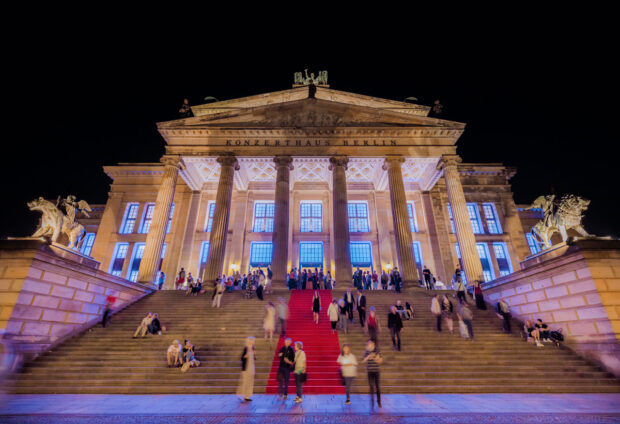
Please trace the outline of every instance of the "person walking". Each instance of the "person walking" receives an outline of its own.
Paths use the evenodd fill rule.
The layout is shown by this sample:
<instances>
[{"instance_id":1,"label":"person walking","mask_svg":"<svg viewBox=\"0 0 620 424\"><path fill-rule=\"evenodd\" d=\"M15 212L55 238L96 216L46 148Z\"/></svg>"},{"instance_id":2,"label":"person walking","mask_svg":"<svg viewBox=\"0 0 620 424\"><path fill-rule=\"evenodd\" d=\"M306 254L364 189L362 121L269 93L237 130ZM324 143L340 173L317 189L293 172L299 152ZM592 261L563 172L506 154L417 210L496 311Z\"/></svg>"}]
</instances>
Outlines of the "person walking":
<instances>
[{"instance_id":1,"label":"person walking","mask_svg":"<svg viewBox=\"0 0 620 424\"><path fill-rule=\"evenodd\" d=\"M442 298L441 309L442 316L447 326L450 333L453 334L453 304L444 293Z\"/></svg>"},{"instance_id":2,"label":"person walking","mask_svg":"<svg viewBox=\"0 0 620 424\"><path fill-rule=\"evenodd\" d=\"M313 319L315 323L315 324L319 324L319 315L321 308L321 301L320 297L319 292L320 291L316 290L313 297L312 307L313 315Z\"/></svg>"},{"instance_id":3,"label":"person walking","mask_svg":"<svg viewBox=\"0 0 620 424\"><path fill-rule=\"evenodd\" d=\"M178 275L177 280L177 289L182 290L185 283L186 278L186 274L184 268L181 268L181 270Z\"/></svg>"},{"instance_id":4,"label":"person walking","mask_svg":"<svg viewBox=\"0 0 620 424\"><path fill-rule=\"evenodd\" d=\"M357 367L358 363L356 358L351 352L350 346L347 344L342 345L342 352L337 359L337 361L341 367L341 373L345 388L346 398L345 405L350 405L350 392L352 383L354 379L357 375Z\"/></svg>"},{"instance_id":5,"label":"person walking","mask_svg":"<svg viewBox=\"0 0 620 424\"><path fill-rule=\"evenodd\" d=\"M381 286L382 290L387 290L388 288L388 284L389 278L387 273L383 269L381 276Z\"/></svg>"},{"instance_id":6,"label":"person walking","mask_svg":"<svg viewBox=\"0 0 620 424\"><path fill-rule=\"evenodd\" d=\"M263 324L265 340L269 335L269 342L272 343L273 341L273 334L275 330L276 309L273 303L269 302L266 307L265 310L264 324Z\"/></svg>"},{"instance_id":7,"label":"person walking","mask_svg":"<svg viewBox=\"0 0 620 424\"><path fill-rule=\"evenodd\" d=\"M216 278L216 284L214 296L212 302L212 307L215 307L220 308L221 306L221 301L225 288L224 283L218 278Z\"/></svg>"},{"instance_id":8,"label":"person walking","mask_svg":"<svg viewBox=\"0 0 620 424\"><path fill-rule=\"evenodd\" d=\"M356 300L356 305L359 316L360 324L361 327L364 327L366 320L366 298L362 290L358 288L358 292Z\"/></svg>"},{"instance_id":9,"label":"person walking","mask_svg":"<svg viewBox=\"0 0 620 424\"><path fill-rule=\"evenodd\" d=\"M303 349L303 344L300 340L295 343L294 371L294 375L296 386L296 394L295 403L301 403L303 395L303 385L307 379L306 372L306 355Z\"/></svg>"},{"instance_id":10,"label":"person walking","mask_svg":"<svg viewBox=\"0 0 620 424\"><path fill-rule=\"evenodd\" d=\"M158 290L162 290L162 288L165 282L166 276L164 272L162 271L161 270L158 279Z\"/></svg>"},{"instance_id":11,"label":"person walking","mask_svg":"<svg viewBox=\"0 0 620 424\"><path fill-rule=\"evenodd\" d=\"M423 276L425 285L425 287L427 290L431 290L432 289L431 274L431 273L427 266L424 266L423 272Z\"/></svg>"},{"instance_id":12,"label":"person walking","mask_svg":"<svg viewBox=\"0 0 620 424\"><path fill-rule=\"evenodd\" d=\"M364 354L363 361L366 365L367 369L368 380L370 391L371 408L374 408L374 395L376 391L377 403L380 409L382 407L380 393L380 365L383 360L382 356L374 341L369 340L366 345L366 349Z\"/></svg>"},{"instance_id":13,"label":"person walking","mask_svg":"<svg viewBox=\"0 0 620 424\"><path fill-rule=\"evenodd\" d=\"M344 332L345 334L347 333L348 309L346 303L344 299L340 299L338 305L339 303L339 321L340 325L339 326L340 331Z\"/></svg>"},{"instance_id":14,"label":"person walking","mask_svg":"<svg viewBox=\"0 0 620 424\"><path fill-rule=\"evenodd\" d=\"M346 294L345 292L344 299L347 310L347 315L350 322L353 322L353 312L354 298L351 292L351 288L347 286Z\"/></svg>"},{"instance_id":15,"label":"person walking","mask_svg":"<svg viewBox=\"0 0 620 424\"><path fill-rule=\"evenodd\" d=\"M460 276L458 276L456 280L456 292L457 298L459 302L467 302L466 297L466 291L465 286Z\"/></svg>"},{"instance_id":16,"label":"person walking","mask_svg":"<svg viewBox=\"0 0 620 424\"><path fill-rule=\"evenodd\" d=\"M465 324L469 338L469 340L473 341L474 335L472 322L473 318L473 313L469 307L468 303L465 302L461 304L460 309L458 313L459 320L460 320Z\"/></svg>"},{"instance_id":17,"label":"person walking","mask_svg":"<svg viewBox=\"0 0 620 424\"><path fill-rule=\"evenodd\" d=\"M278 392L286 401L288 392L291 368L294 366L295 354L292 344L292 339L286 338L284 342L284 346L280 349L278 355L280 359L277 375L278 387Z\"/></svg>"},{"instance_id":18,"label":"person walking","mask_svg":"<svg viewBox=\"0 0 620 424\"><path fill-rule=\"evenodd\" d=\"M397 310L396 306L392 306L391 311L388 315L388 326L390 333L393 345L393 350L401 351L401 338L400 333L403 326L402 320L400 315Z\"/></svg>"},{"instance_id":19,"label":"person walking","mask_svg":"<svg viewBox=\"0 0 620 424\"><path fill-rule=\"evenodd\" d=\"M441 305L439 299L439 295L434 295L431 301L431 311L434 316L435 316L436 322L436 330L441 333Z\"/></svg>"},{"instance_id":20,"label":"person walking","mask_svg":"<svg viewBox=\"0 0 620 424\"><path fill-rule=\"evenodd\" d=\"M289 314L289 309L287 304L284 298L280 297L277 307L277 311L280 324L280 333L283 338L286 334L286 322L288 318Z\"/></svg>"},{"instance_id":21,"label":"person walking","mask_svg":"<svg viewBox=\"0 0 620 424\"><path fill-rule=\"evenodd\" d=\"M110 315L112 311L113 306L117 299L112 293L106 297L106 303L102 319L102 326L104 329L109 320Z\"/></svg>"},{"instance_id":22,"label":"person walking","mask_svg":"<svg viewBox=\"0 0 620 424\"><path fill-rule=\"evenodd\" d=\"M239 385L237 391L237 395L242 398L244 402L252 401L251 397L253 393L255 370L255 337L247 337L244 349L243 349L241 357L241 373Z\"/></svg>"},{"instance_id":23,"label":"person walking","mask_svg":"<svg viewBox=\"0 0 620 424\"><path fill-rule=\"evenodd\" d=\"M498 316L503 320L503 329L502 327L503 332L510 334L511 332L511 320L512 316L508 305L505 300L505 299L501 298L498 303L496 307Z\"/></svg>"},{"instance_id":24,"label":"person walking","mask_svg":"<svg viewBox=\"0 0 620 424\"><path fill-rule=\"evenodd\" d=\"M378 317L376 313L375 307L370 307L369 313L365 325L366 332L370 339L374 341L376 346L378 346L378 333L381 331Z\"/></svg>"},{"instance_id":25,"label":"person walking","mask_svg":"<svg viewBox=\"0 0 620 424\"><path fill-rule=\"evenodd\" d=\"M336 327L338 322L339 316L339 310L338 306L337 301L336 299L333 299L327 310L327 314L330 321L333 335L336 331Z\"/></svg>"},{"instance_id":26,"label":"person walking","mask_svg":"<svg viewBox=\"0 0 620 424\"><path fill-rule=\"evenodd\" d=\"M481 288L480 283L478 280L474 281L474 292L476 304L476 307L480 310L485 310L487 309L482 290L482 286Z\"/></svg>"}]
</instances>

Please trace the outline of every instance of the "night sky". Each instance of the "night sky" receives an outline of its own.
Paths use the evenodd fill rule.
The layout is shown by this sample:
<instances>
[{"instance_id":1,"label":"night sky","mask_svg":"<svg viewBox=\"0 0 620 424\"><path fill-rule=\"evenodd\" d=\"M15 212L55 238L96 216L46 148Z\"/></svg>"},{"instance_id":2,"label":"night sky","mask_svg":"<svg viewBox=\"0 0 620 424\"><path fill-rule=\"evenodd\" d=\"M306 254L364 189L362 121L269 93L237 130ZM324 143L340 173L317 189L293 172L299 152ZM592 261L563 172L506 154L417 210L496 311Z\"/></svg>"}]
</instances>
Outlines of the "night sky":
<instances>
[{"instance_id":1,"label":"night sky","mask_svg":"<svg viewBox=\"0 0 620 424\"><path fill-rule=\"evenodd\" d=\"M40 216L27 210L26 202L40 196L52 198L74 194L92 204L105 203L110 182L101 167L122 162L157 162L164 151L164 142L156 130L156 122L174 119L185 96L193 106L209 95L223 100L290 88L294 72L328 70L331 88L395 100L416 96L421 104L429 105L437 98L444 104L443 118L468 124L458 143L458 152L466 162L502 162L519 168L512 182L516 203L528 203L542 193L573 193L593 200L584 222L587 230L598 235L620 235L616 114L618 89L616 64L617 48L603 21L596 30L568 23L552 26L542 20L512 26L499 22L493 26L446 34L441 26L424 33L381 34L354 28L337 36L305 31L290 35L294 27L282 28L283 32L267 35L249 31L233 41L220 32L163 31L161 27L140 32L126 21L101 26L85 21L77 27L65 22L36 26L38 40L14 42L5 53L5 103L3 147L5 152L1 166L3 202L0 236L30 236Z\"/></svg>"}]
</instances>

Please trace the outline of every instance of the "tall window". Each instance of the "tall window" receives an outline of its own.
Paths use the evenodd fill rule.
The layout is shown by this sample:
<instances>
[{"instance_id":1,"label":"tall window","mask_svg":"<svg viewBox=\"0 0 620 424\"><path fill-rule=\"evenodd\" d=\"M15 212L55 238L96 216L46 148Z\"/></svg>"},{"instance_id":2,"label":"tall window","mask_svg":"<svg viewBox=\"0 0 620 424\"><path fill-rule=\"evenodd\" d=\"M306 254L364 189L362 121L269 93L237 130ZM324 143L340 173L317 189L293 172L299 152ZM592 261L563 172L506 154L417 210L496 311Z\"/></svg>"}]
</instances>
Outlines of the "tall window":
<instances>
[{"instance_id":1,"label":"tall window","mask_svg":"<svg viewBox=\"0 0 620 424\"><path fill-rule=\"evenodd\" d=\"M207 216L207 222L205 230L205 232L211 232L216 203L214 202L208 204L206 218Z\"/></svg>"},{"instance_id":2,"label":"tall window","mask_svg":"<svg viewBox=\"0 0 620 424\"><path fill-rule=\"evenodd\" d=\"M301 202L300 205L300 232L322 232L322 203L316 202Z\"/></svg>"},{"instance_id":3,"label":"tall window","mask_svg":"<svg viewBox=\"0 0 620 424\"><path fill-rule=\"evenodd\" d=\"M198 270L198 276L202 276L203 271L206 266L208 257L209 249L210 245L208 241L203 241L201 247L199 263Z\"/></svg>"},{"instance_id":4,"label":"tall window","mask_svg":"<svg viewBox=\"0 0 620 424\"><path fill-rule=\"evenodd\" d=\"M512 267L510 262L506 244L502 242L494 242L492 244L497 263L499 268L500 276L504 276L512 273Z\"/></svg>"},{"instance_id":5,"label":"tall window","mask_svg":"<svg viewBox=\"0 0 620 424\"><path fill-rule=\"evenodd\" d=\"M349 232L369 232L368 213L368 207L367 203L363 202L358 203L356 202L349 202L348 205Z\"/></svg>"},{"instance_id":6,"label":"tall window","mask_svg":"<svg viewBox=\"0 0 620 424\"><path fill-rule=\"evenodd\" d=\"M122 271L125 259L127 254L128 248L128 243L116 243L110 265L110 274L117 276L121 276Z\"/></svg>"},{"instance_id":7,"label":"tall window","mask_svg":"<svg viewBox=\"0 0 620 424\"><path fill-rule=\"evenodd\" d=\"M302 268L308 267L309 268L322 268L323 264L323 242L300 242L299 244L300 254L299 267Z\"/></svg>"},{"instance_id":8,"label":"tall window","mask_svg":"<svg viewBox=\"0 0 620 424\"><path fill-rule=\"evenodd\" d=\"M166 233L169 233L171 228L171 226L174 210L175 205L176 204L172 203L170 211L166 229Z\"/></svg>"},{"instance_id":9,"label":"tall window","mask_svg":"<svg viewBox=\"0 0 620 424\"><path fill-rule=\"evenodd\" d=\"M415 240L412 244L413 252L414 254L414 258L418 272L418 276L421 280L422 276L423 266L423 260L420 242Z\"/></svg>"},{"instance_id":10,"label":"tall window","mask_svg":"<svg viewBox=\"0 0 620 424\"><path fill-rule=\"evenodd\" d=\"M145 245L144 243L136 243L134 246L132 258L130 268L128 272L128 280L136 282L141 261L143 256Z\"/></svg>"},{"instance_id":11,"label":"tall window","mask_svg":"<svg viewBox=\"0 0 620 424\"><path fill-rule=\"evenodd\" d=\"M155 204L153 203L147 203L144 211L142 221L139 232L145 234L149 232L150 227L155 206Z\"/></svg>"},{"instance_id":12,"label":"tall window","mask_svg":"<svg viewBox=\"0 0 620 424\"><path fill-rule=\"evenodd\" d=\"M527 240L528 245L532 254L540 253L541 249L539 244L536 240L534 236L530 233L526 233L525 235Z\"/></svg>"},{"instance_id":13,"label":"tall window","mask_svg":"<svg viewBox=\"0 0 620 424\"><path fill-rule=\"evenodd\" d=\"M351 263L353 267L372 267L372 263L371 242L350 242L350 251Z\"/></svg>"},{"instance_id":14,"label":"tall window","mask_svg":"<svg viewBox=\"0 0 620 424\"><path fill-rule=\"evenodd\" d=\"M461 278L464 284L466 284L467 283L467 279L465 274L465 270L460 250L459 244L457 242L455 245L456 253L459 263L459 267L461 271Z\"/></svg>"},{"instance_id":15,"label":"tall window","mask_svg":"<svg viewBox=\"0 0 620 424\"><path fill-rule=\"evenodd\" d=\"M414 202L408 202L407 205L410 227L412 232L418 232L418 228L415 210L415 207Z\"/></svg>"},{"instance_id":16,"label":"tall window","mask_svg":"<svg viewBox=\"0 0 620 424\"><path fill-rule=\"evenodd\" d=\"M275 203L271 202L256 202L254 206L254 213L253 232L273 232Z\"/></svg>"},{"instance_id":17,"label":"tall window","mask_svg":"<svg viewBox=\"0 0 620 424\"><path fill-rule=\"evenodd\" d=\"M483 234L483 228L481 224L481 221L477 205L476 203L467 203L467 208L472 227L474 234Z\"/></svg>"},{"instance_id":18,"label":"tall window","mask_svg":"<svg viewBox=\"0 0 620 424\"><path fill-rule=\"evenodd\" d=\"M271 262L272 256L272 247L273 247L271 242L252 242L250 246L250 266L255 267L264 267L268 266Z\"/></svg>"},{"instance_id":19,"label":"tall window","mask_svg":"<svg viewBox=\"0 0 620 424\"><path fill-rule=\"evenodd\" d=\"M120 234L129 234L133 232L134 227L138 212L139 204L137 203L128 203L125 212L121 227Z\"/></svg>"},{"instance_id":20,"label":"tall window","mask_svg":"<svg viewBox=\"0 0 620 424\"><path fill-rule=\"evenodd\" d=\"M477 250L479 255L483 271L483 277L485 281L490 281L495 278L492 265L490 259L488 247L487 243L476 243Z\"/></svg>"},{"instance_id":21,"label":"tall window","mask_svg":"<svg viewBox=\"0 0 620 424\"><path fill-rule=\"evenodd\" d=\"M87 233L81 247L81 253L85 255L90 256L94 242L95 238L95 233Z\"/></svg>"},{"instance_id":22,"label":"tall window","mask_svg":"<svg viewBox=\"0 0 620 424\"><path fill-rule=\"evenodd\" d=\"M454 233L455 233L455 228L453 215L452 210L450 203L447 203L447 208L450 222L451 228L451 232Z\"/></svg>"},{"instance_id":23,"label":"tall window","mask_svg":"<svg viewBox=\"0 0 620 424\"><path fill-rule=\"evenodd\" d=\"M493 203L483 203L482 205L485 218L489 234L502 234L501 224L500 224L496 208Z\"/></svg>"}]
</instances>

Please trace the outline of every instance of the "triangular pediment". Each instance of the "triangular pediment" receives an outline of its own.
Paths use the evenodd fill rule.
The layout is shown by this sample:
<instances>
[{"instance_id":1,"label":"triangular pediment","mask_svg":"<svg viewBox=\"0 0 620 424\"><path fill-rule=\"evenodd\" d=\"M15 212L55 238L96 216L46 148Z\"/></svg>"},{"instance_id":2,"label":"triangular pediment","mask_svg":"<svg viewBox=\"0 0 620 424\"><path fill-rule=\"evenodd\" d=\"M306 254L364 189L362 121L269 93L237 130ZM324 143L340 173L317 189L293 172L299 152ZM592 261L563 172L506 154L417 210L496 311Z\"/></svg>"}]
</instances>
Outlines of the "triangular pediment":
<instances>
[{"instance_id":1,"label":"triangular pediment","mask_svg":"<svg viewBox=\"0 0 620 424\"><path fill-rule=\"evenodd\" d=\"M160 123L158 127L163 129L234 128L268 128L339 127L407 127L430 128L463 129L465 124L449 121L363 105L356 105L315 98L300 99L233 110Z\"/></svg>"}]
</instances>

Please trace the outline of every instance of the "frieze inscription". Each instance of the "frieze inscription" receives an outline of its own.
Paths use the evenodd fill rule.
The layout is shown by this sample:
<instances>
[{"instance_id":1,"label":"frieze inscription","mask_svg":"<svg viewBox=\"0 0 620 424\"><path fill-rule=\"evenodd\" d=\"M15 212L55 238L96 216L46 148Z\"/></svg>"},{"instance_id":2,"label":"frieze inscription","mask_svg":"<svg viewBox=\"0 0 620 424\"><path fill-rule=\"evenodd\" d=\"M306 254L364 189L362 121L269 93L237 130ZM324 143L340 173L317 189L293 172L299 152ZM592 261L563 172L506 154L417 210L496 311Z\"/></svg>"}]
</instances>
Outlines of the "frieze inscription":
<instances>
[{"instance_id":1,"label":"frieze inscription","mask_svg":"<svg viewBox=\"0 0 620 424\"><path fill-rule=\"evenodd\" d=\"M257 139L237 139L226 141L226 146L245 146L249 147L253 146L262 147L316 147L343 146L358 146L362 147L366 146L370 147L375 146L397 146L397 140L373 139L345 139L341 140L317 139Z\"/></svg>"}]
</instances>

